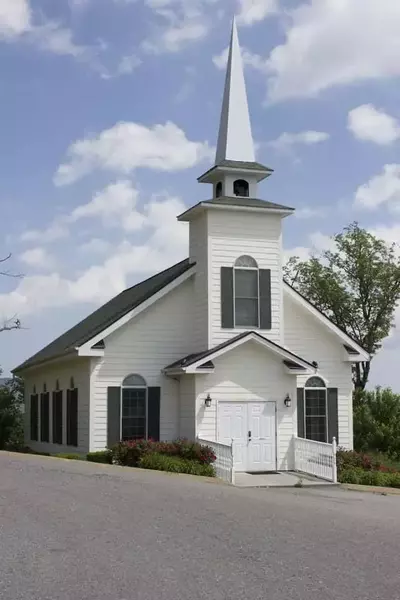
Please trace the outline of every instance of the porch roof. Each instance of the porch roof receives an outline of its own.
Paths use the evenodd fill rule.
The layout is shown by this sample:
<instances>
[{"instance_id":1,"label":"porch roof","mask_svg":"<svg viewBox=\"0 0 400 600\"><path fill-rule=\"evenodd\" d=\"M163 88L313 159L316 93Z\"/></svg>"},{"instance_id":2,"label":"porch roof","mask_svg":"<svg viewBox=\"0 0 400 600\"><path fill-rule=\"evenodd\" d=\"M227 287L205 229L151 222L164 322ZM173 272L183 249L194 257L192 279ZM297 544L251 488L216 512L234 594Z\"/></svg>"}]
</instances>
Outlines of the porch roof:
<instances>
[{"instance_id":1,"label":"porch roof","mask_svg":"<svg viewBox=\"0 0 400 600\"><path fill-rule=\"evenodd\" d=\"M214 368L213 359L248 341L253 340L281 357L286 368L291 372L299 371L300 370L306 373L311 371L313 373L317 370L318 366L317 362L312 363L293 353L255 331L246 331L218 345L213 348L196 353L192 353L165 367L164 372L167 373L206 372Z\"/></svg>"}]
</instances>

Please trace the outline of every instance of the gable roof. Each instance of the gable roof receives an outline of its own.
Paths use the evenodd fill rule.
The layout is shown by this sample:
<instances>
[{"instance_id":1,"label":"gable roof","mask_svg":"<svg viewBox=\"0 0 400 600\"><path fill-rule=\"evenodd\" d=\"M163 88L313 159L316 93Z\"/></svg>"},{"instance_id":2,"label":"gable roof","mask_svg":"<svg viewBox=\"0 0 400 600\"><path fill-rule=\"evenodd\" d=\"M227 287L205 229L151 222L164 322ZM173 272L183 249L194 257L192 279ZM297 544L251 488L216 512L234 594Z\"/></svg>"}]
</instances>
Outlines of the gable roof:
<instances>
[{"instance_id":1,"label":"gable roof","mask_svg":"<svg viewBox=\"0 0 400 600\"><path fill-rule=\"evenodd\" d=\"M138 306L193 267L195 263L190 263L188 258L177 264L120 293L69 330L13 370L14 373L26 368L42 363L49 360L65 356L76 351L76 348L87 342L106 328Z\"/></svg>"},{"instance_id":2,"label":"gable roof","mask_svg":"<svg viewBox=\"0 0 400 600\"><path fill-rule=\"evenodd\" d=\"M252 339L260 343L282 357L284 362L288 367L292 365L290 368L310 369L314 372L317 368L317 363L312 363L304 359L255 331L246 331L210 349L195 353L190 354L167 366L164 370L165 372L182 370L184 373L189 367L204 366L204 362L208 365L212 359L241 344Z\"/></svg>"}]
</instances>

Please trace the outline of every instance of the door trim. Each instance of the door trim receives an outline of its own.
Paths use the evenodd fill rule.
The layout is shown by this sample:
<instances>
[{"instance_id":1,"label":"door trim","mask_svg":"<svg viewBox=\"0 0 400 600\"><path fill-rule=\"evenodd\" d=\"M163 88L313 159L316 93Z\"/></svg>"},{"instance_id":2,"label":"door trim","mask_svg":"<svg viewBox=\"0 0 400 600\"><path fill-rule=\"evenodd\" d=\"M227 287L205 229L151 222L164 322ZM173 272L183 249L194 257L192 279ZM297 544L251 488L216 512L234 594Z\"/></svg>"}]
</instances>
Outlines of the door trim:
<instances>
[{"instance_id":1,"label":"door trim","mask_svg":"<svg viewBox=\"0 0 400 600\"><path fill-rule=\"evenodd\" d=\"M217 400L216 405L216 419L215 428L216 442L219 438L218 433L219 435L219 405L226 403L233 404L237 403L237 404L262 403L271 403L275 405L275 420L274 425L275 423L275 470L278 471L278 422L277 418L278 410L277 400L258 400L254 399L242 400L231 400L227 399L221 400Z\"/></svg>"}]
</instances>

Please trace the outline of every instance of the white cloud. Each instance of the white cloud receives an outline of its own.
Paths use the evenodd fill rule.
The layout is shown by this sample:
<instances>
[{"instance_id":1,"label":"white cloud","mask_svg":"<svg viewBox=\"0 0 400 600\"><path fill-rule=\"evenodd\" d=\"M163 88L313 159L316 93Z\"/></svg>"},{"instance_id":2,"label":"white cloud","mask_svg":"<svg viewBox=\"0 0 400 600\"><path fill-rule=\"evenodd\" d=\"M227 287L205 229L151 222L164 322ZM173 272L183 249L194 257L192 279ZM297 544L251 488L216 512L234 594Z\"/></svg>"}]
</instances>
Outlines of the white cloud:
<instances>
[{"instance_id":1,"label":"white cloud","mask_svg":"<svg viewBox=\"0 0 400 600\"><path fill-rule=\"evenodd\" d=\"M80 251L86 254L103 254L111 250L112 247L109 241L99 238L93 238L86 242L79 247Z\"/></svg>"},{"instance_id":2,"label":"white cloud","mask_svg":"<svg viewBox=\"0 0 400 600\"><path fill-rule=\"evenodd\" d=\"M379 206L387 204L389 209L397 211L400 209L400 164L388 164L383 167L383 171L378 175L372 177L369 181L358 188L355 195L355 205L363 207L372 210L376 210Z\"/></svg>"},{"instance_id":3,"label":"white cloud","mask_svg":"<svg viewBox=\"0 0 400 600\"><path fill-rule=\"evenodd\" d=\"M305 219L303 220L309 219L318 218L326 216L327 211L326 207L310 207L304 206L306 207L297 208L294 214L295 217L301 219Z\"/></svg>"},{"instance_id":4,"label":"white cloud","mask_svg":"<svg viewBox=\"0 0 400 600\"><path fill-rule=\"evenodd\" d=\"M286 41L272 50L268 61L268 65L271 75L269 82L269 99L275 101L299 97L315 97L324 90L333 86L355 83L363 80L396 77L400 76L399 45L400 15L400 3L395 0L316 0L312 0L287 13L290 23L286 32Z\"/></svg>"},{"instance_id":5,"label":"white cloud","mask_svg":"<svg viewBox=\"0 0 400 600\"><path fill-rule=\"evenodd\" d=\"M300 145L314 145L328 140L330 137L329 133L311 130L295 133L284 132L275 140L269 142L269 145L281 152L288 152L293 146Z\"/></svg>"},{"instance_id":6,"label":"white cloud","mask_svg":"<svg viewBox=\"0 0 400 600\"><path fill-rule=\"evenodd\" d=\"M18 36L29 30L31 26L31 12L28 0L1 0L0 5L0 38L10 39L16 36Z\"/></svg>"},{"instance_id":7,"label":"white cloud","mask_svg":"<svg viewBox=\"0 0 400 600\"><path fill-rule=\"evenodd\" d=\"M188 225L176 222L176 215L184 211L186 207L180 199L165 195L151 198L142 211L148 235L146 240L136 244L124 239L117 247L108 247L106 261L93 265L69 279L61 277L57 272L48 275L28 276L18 282L16 288L9 294L0 294L0 315L17 314L21 316L34 313L42 309L54 307L66 306L77 303L99 303L107 300L124 289L134 281L169 266L186 256L188 243Z\"/></svg>"},{"instance_id":8,"label":"white cloud","mask_svg":"<svg viewBox=\"0 0 400 600\"><path fill-rule=\"evenodd\" d=\"M175 171L192 167L203 160L212 156L212 150L207 142L193 142L188 140L183 130L173 123L168 121L165 125L156 125L149 127L140 124L129 122L121 122L93 137L84 138L73 143L68 150L68 161L59 167L54 180L55 184L59 186L70 184L74 182L95 170L100 169L127 174L139 167L144 167L164 171Z\"/></svg>"},{"instance_id":9,"label":"white cloud","mask_svg":"<svg viewBox=\"0 0 400 600\"><path fill-rule=\"evenodd\" d=\"M19 258L22 262L31 267L46 269L46 270L52 268L54 264L54 259L50 256L45 248L39 247L29 249L22 253Z\"/></svg>"},{"instance_id":10,"label":"white cloud","mask_svg":"<svg viewBox=\"0 0 400 600\"><path fill-rule=\"evenodd\" d=\"M247 25L251 25L256 22L262 21L268 16L278 13L278 0L239 0L239 5L238 22Z\"/></svg>"},{"instance_id":11,"label":"white cloud","mask_svg":"<svg viewBox=\"0 0 400 600\"><path fill-rule=\"evenodd\" d=\"M33 242L50 243L66 237L69 235L68 229L62 221L62 219L56 219L49 226L42 230L28 230L22 233L19 238L21 242Z\"/></svg>"},{"instance_id":12,"label":"white cloud","mask_svg":"<svg viewBox=\"0 0 400 600\"><path fill-rule=\"evenodd\" d=\"M242 58L244 66L249 66L258 71L266 73L267 69L267 65L266 60L259 55L254 53L243 47L241 49ZM212 59L214 64L217 68L224 71L227 65L229 50L228 45L219 55L214 55Z\"/></svg>"},{"instance_id":13,"label":"white cloud","mask_svg":"<svg viewBox=\"0 0 400 600\"><path fill-rule=\"evenodd\" d=\"M382 145L389 145L400 138L400 124L396 119L383 111L376 108L371 104L364 104L352 110L348 113L348 128L358 140L369 141Z\"/></svg>"},{"instance_id":14,"label":"white cloud","mask_svg":"<svg viewBox=\"0 0 400 600\"><path fill-rule=\"evenodd\" d=\"M315 231L307 236L307 245L284 249L283 253L284 255L284 262L286 262L290 257L295 256L299 257L303 261L307 260L314 254L319 254L326 250L332 250L335 245L332 236L326 235L319 231Z\"/></svg>"},{"instance_id":15,"label":"white cloud","mask_svg":"<svg viewBox=\"0 0 400 600\"><path fill-rule=\"evenodd\" d=\"M213 21L210 17L212 6L219 0L145 0L145 4L151 9L161 25L156 27L154 31L144 42L142 46L144 51L157 54L167 52L177 52L181 50L188 44L205 38L208 34L211 28Z\"/></svg>"}]
</instances>

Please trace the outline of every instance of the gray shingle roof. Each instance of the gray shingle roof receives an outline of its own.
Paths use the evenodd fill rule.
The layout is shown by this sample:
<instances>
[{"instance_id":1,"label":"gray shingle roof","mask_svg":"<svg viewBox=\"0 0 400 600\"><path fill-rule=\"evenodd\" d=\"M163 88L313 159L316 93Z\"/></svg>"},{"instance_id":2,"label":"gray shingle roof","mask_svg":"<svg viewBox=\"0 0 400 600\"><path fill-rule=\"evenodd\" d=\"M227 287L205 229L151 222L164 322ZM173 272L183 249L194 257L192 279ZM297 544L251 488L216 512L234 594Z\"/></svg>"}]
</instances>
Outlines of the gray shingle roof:
<instances>
[{"instance_id":1,"label":"gray shingle roof","mask_svg":"<svg viewBox=\"0 0 400 600\"><path fill-rule=\"evenodd\" d=\"M80 346L101 332L107 327L141 304L190 269L195 263L189 263L189 258L179 263L130 288L125 290L95 311L76 325L17 367L14 373L31 366L37 365L48 360L60 357L74 352L76 347Z\"/></svg>"},{"instance_id":2,"label":"gray shingle roof","mask_svg":"<svg viewBox=\"0 0 400 600\"><path fill-rule=\"evenodd\" d=\"M268 201L255 198L243 197L220 197L218 198L202 201L193 206L177 217L179 220L193 211L198 209L203 206L207 207L218 206L225 206L246 207L263 209L268 210L277 210L294 211L294 208Z\"/></svg>"},{"instance_id":3,"label":"gray shingle roof","mask_svg":"<svg viewBox=\"0 0 400 600\"><path fill-rule=\"evenodd\" d=\"M165 369L185 368L197 362L198 361L213 355L216 352L228 347L234 343L251 335L255 335L262 340L266 341L278 349L282 350L294 359L292 363L297 365L296 359L304 362L314 368L316 363L314 364L288 350L255 331L245 331L216 346L213 348L196 353L188 355L169 365ZM283 361L287 363L291 361Z\"/></svg>"},{"instance_id":4,"label":"gray shingle roof","mask_svg":"<svg viewBox=\"0 0 400 600\"><path fill-rule=\"evenodd\" d=\"M233 168L242 170L257 171L262 171L266 173L272 173L274 170L260 163L256 162L235 161L229 160L224 160L219 163L213 166L197 179L201 179L208 175L213 171L218 168Z\"/></svg>"}]
</instances>

